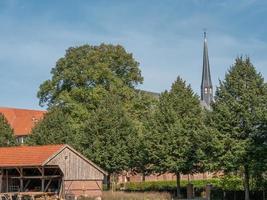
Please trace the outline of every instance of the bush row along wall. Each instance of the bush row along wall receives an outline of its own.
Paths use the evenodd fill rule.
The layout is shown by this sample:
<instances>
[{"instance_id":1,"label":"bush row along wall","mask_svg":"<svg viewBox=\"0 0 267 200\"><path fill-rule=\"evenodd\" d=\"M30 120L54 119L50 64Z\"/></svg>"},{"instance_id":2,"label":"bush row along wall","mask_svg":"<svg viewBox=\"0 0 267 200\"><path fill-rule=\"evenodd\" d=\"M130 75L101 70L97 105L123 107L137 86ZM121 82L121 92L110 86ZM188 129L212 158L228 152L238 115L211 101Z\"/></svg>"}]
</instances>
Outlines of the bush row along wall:
<instances>
[{"instance_id":1,"label":"bush row along wall","mask_svg":"<svg viewBox=\"0 0 267 200\"><path fill-rule=\"evenodd\" d=\"M204 187L208 184L211 184L215 190L216 189L227 191L243 191L243 184L241 179L237 177L227 177L225 178L217 178L205 180L193 180L189 182L193 184L195 190L206 188ZM176 189L176 181L152 181L150 182L131 182L123 184L120 184L118 189L122 189L126 191L137 191L141 192L150 191L175 191ZM189 181L182 180L181 183L181 187L185 189L188 182ZM256 190L260 190L258 189L253 189Z\"/></svg>"}]
</instances>

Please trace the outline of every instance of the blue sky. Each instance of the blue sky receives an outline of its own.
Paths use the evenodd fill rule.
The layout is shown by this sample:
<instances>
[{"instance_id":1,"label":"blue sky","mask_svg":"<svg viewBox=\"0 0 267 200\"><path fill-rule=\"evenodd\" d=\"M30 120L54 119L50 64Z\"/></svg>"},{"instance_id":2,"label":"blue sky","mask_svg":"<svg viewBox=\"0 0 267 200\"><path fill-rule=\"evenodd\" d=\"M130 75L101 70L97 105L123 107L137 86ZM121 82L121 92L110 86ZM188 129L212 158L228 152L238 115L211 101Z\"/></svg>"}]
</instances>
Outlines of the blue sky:
<instances>
[{"instance_id":1,"label":"blue sky","mask_svg":"<svg viewBox=\"0 0 267 200\"><path fill-rule=\"evenodd\" d=\"M42 82L50 77L50 71L57 59L63 56L68 47L81 45L86 43L95 45L102 43L122 44L139 61L145 83L140 88L151 91L159 92L169 89L171 84L179 75L191 85L195 92L199 93L201 78L203 42L203 27L208 29L208 41L210 61L213 84L217 86L218 80L224 78L225 73L236 57L240 55L248 55L257 69L267 80L267 1L253 0L139 0L60 0L43 1L33 0L0 0L0 7L0 106L40 109L36 95L39 86Z\"/></svg>"}]
</instances>

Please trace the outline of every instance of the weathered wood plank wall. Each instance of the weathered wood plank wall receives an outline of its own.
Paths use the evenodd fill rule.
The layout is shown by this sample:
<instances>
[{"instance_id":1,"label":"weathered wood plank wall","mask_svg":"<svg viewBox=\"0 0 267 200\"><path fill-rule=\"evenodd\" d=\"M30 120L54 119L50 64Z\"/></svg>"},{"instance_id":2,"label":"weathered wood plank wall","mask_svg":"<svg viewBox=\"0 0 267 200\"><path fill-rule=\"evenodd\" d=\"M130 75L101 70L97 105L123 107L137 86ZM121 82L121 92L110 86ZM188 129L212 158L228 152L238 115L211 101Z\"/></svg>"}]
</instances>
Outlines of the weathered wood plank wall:
<instances>
[{"instance_id":1,"label":"weathered wood plank wall","mask_svg":"<svg viewBox=\"0 0 267 200\"><path fill-rule=\"evenodd\" d=\"M104 176L103 173L76 153L72 151L68 148L65 148L64 150L47 163L47 165L58 165L64 175L64 180L103 180Z\"/></svg>"}]
</instances>

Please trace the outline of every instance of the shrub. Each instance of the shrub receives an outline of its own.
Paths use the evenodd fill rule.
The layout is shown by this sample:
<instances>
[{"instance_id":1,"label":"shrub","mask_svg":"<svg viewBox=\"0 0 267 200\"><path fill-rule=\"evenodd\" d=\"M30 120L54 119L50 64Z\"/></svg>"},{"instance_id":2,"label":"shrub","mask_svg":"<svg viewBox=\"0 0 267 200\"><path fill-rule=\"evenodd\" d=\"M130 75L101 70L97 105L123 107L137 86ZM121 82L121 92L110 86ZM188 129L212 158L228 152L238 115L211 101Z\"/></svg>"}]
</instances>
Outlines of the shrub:
<instances>
[{"instance_id":1,"label":"shrub","mask_svg":"<svg viewBox=\"0 0 267 200\"><path fill-rule=\"evenodd\" d=\"M240 178L232 176L230 177L226 177L226 176L223 178L217 178L205 180L194 180L190 181L194 186L195 190L202 190L207 184L211 184L216 188L224 190L228 190L232 191L237 190L241 190L243 189L242 185L242 181ZM161 191L174 192L176 189L176 181L151 181L149 182L130 182L125 184L125 188L123 188L127 191L136 191L141 192L152 191L156 191L163 192ZM188 181L182 180L181 182L181 186L185 191L186 186L188 183Z\"/></svg>"}]
</instances>

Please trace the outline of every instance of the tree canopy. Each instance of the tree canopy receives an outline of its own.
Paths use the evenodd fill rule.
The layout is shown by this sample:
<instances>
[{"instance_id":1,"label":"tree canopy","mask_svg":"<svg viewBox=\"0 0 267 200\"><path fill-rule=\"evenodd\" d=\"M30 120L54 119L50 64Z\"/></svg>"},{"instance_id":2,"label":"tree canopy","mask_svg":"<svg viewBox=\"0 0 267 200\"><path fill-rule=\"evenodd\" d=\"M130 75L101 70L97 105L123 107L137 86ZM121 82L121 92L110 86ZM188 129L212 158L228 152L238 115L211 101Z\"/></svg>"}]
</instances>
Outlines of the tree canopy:
<instances>
[{"instance_id":1,"label":"tree canopy","mask_svg":"<svg viewBox=\"0 0 267 200\"><path fill-rule=\"evenodd\" d=\"M256 70L248 58L238 57L235 62L226 75L224 81L221 81L215 96L215 102L212 106L213 110L212 115L212 126L219 131L224 150L220 157L221 165L221 169L228 171L240 170L244 175L244 182L246 193L246 200L249 200L249 184L250 172L255 163L254 161L258 159L266 159L266 152L264 156L262 151L266 151L266 130L267 88L263 78Z\"/></svg>"},{"instance_id":2,"label":"tree canopy","mask_svg":"<svg viewBox=\"0 0 267 200\"><path fill-rule=\"evenodd\" d=\"M139 67L139 63L133 58L132 54L126 52L126 51L121 45L110 45L102 44L98 46L85 45L78 47L72 47L67 50L65 56L57 61L56 66L51 70L52 78L47 80L41 85L38 93L38 97L40 100L40 105L48 105L49 107L54 105L63 104L71 99L82 103L97 101L107 91L119 94L123 99L127 99L130 94L130 88L134 88L138 84L142 83L143 79Z\"/></svg>"},{"instance_id":3,"label":"tree canopy","mask_svg":"<svg viewBox=\"0 0 267 200\"><path fill-rule=\"evenodd\" d=\"M73 145L82 152L90 159L102 167L111 174L138 167L129 159L133 156L131 147L138 144L139 139L145 131L144 123L147 119L155 101L150 95L135 88L139 84L143 81L139 67L139 63L120 45L110 45L102 44L98 46L85 45L78 47L68 49L65 56L57 61L56 66L51 70L52 77L41 85L38 94L40 101L40 105L48 105L48 112L44 118L32 131L32 134L27 142L31 144L56 143L67 143ZM140 156L134 157L140 159Z\"/></svg>"},{"instance_id":4,"label":"tree canopy","mask_svg":"<svg viewBox=\"0 0 267 200\"><path fill-rule=\"evenodd\" d=\"M117 97L111 97L102 102L96 110L94 110L90 118L86 120L83 133L79 144L84 154L106 170L109 174L116 173L120 173L121 171L129 169L130 155L132 139L136 137L137 132L133 123L119 102L117 102Z\"/></svg>"},{"instance_id":5,"label":"tree canopy","mask_svg":"<svg viewBox=\"0 0 267 200\"><path fill-rule=\"evenodd\" d=\"M172 85L171 90L163 92L157 100L147 93L136 88L143 80L138 62L122 46L102 44L98 46L85 45L78 47L72 47L67 50L65 56L59 59L51 72L52 77L41 84L38 94L40 105L48 107L48 111L43 120L37 124L27 142L31 144L43 144L68 143L83 152L86 156L111 174L118 174L125 170L129 170L146 175L153 172L160 173L170 172L177 175L177 194L180 195L180 174L190 174L214 169L229 172L238 171L244 174L246 194L248 198L249 184L249 179L251 175L260 180L266 171L267 115L267 87L261 75L255 69L248 58L237 58L235 63L230 69L216 91L215 100L212 104L212 111L202 110L198 97L187 83L179 77ZM7 144L11 130L4 125L6 131L0 131L0 142ZM6 124L5 120L0 118L0 122Z\"/></svg>"},{"instance_id":6,"label":"tree canopy","mask_svg":"<svg viewBox=\"0 0 267 200\"><path fill-rule=\"evenodd\" d=\"M160 95L158 107L152 120L151 121L151 129L148 140L150 148L150 156L153 161L153 167L156 172L163 173L168 172L176 174L177 178L177 196L180 197L180 173L189 174L203 170L203 163L205 155L204 151L207 140L205 135L206 129L203 122L203 114L198 97L192 90L190 86L185 83L179 76L173 84L170 91L166 91Z\"/></svg>"},{"instance_id":7,"label":"tree canopy","mask_svg":"<svg viewBox=\"0 0 267 200\"><path fill-rule=\"evenodd\" d=\"M26 142L31 145L32 144L38 145L51 144L69 144L76 147L77 145L77 138L79 138L78 134L78 130L79 124L74 121L69 114L58 108L56 108L51 110L46 114L45 114L44 118L36 124L31 133L29 137L27 138Z\"/></svg>"}]
</instances>

